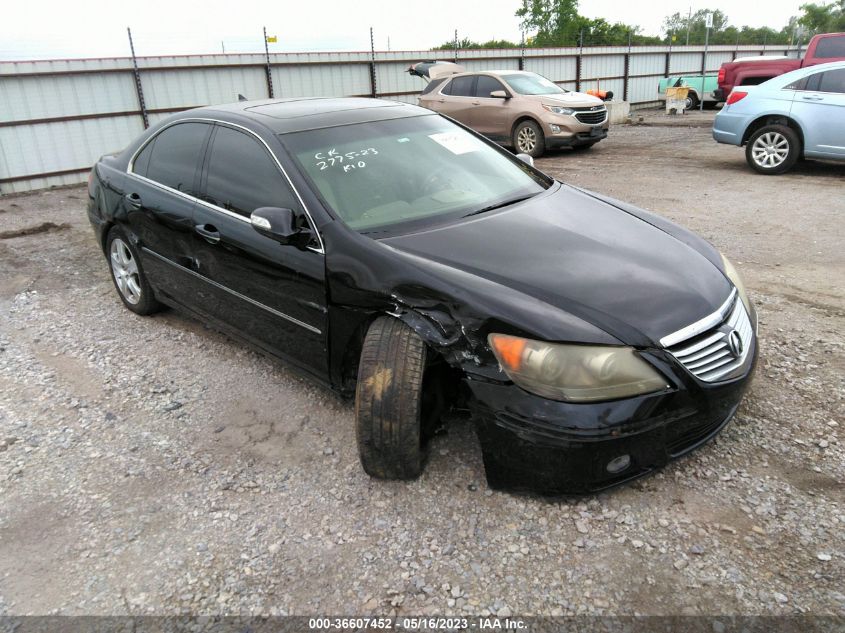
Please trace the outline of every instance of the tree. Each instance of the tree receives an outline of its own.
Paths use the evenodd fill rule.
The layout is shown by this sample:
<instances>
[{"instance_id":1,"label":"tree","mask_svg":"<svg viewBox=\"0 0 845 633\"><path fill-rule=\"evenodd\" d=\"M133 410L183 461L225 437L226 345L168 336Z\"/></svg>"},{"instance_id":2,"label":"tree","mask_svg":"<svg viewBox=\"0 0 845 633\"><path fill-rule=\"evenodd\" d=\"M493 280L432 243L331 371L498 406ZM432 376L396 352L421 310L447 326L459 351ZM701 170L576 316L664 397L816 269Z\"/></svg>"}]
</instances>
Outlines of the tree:
<instances>
[{"instance_id":1,"label":"tree","mask_svg":"<svg viewBox=\"0 0 845 633\"><path fill-rule=\"evenodd\" d=\"M829 4L817 4L811 3L805 4L800 7L803 14L798 20L799 24L805 27L813 34L845 31L845 0L836 1Z\"/></svg>"},{"instance_id":2,"label":"tree","mask_svg":"<svg viewBox=\"0 0 845 633\"><path fill-rule=\"evenodd\" d=\"M523 31L535 33L532 42L532 46L577 46L583 41L583 45L616 45L660 43L660 38L641 35L639 27L620 23L610 23L603 18L591 19L578 14L578 0L523 0L523 5L515 14L520 18Z\"/></svg>"},{"instance_id":3,"label":"tree","mask_svg":"<svg viewBox=\"0 0 845 633\"><path fill-rule=\"evenodd\" d=\"M517 48L521 45L505 40L491 40L481 43L475 41L468 38L463 38L458 41L458 48L463 50L470 49L494 49ZM455 46L454 39L435 47L431 50L454 50Z\"/></svg>"}]
</instances>

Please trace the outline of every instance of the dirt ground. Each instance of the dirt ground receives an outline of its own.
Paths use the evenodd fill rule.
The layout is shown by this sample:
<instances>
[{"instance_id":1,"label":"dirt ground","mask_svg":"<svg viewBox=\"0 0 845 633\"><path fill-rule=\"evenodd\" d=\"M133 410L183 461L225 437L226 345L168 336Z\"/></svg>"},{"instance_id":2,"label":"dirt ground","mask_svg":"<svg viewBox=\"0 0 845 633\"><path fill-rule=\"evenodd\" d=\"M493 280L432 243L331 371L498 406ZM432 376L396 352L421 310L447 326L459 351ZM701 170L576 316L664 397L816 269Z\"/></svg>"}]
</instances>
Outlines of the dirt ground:
<instances>
[{"instance_id":1,"label":"dirt ground","mask_svg":"<svg viewBox=\"0 0 845 633\"><path fill-rule=\"evenodd\" d=\"M545 499L488 490L473 428L460 420L436 440L425 475L411 483L386 483L369 479L358 465L351 404L201 324L172 311L141 319L121 307L85 216L84 187L0 197L0 614L543 614L845 614L845 446L843 442L845 354L845 166L806 162L787 175L767 178L750 172L741 149L714 144L708 128L712 112L673 122L653 111L639 124L613 127L609 138L587 152L560 152L538 161L539 168L561 179L653 210L700 233L728 255L741 271L760 315L761 357L754 383L735 419L716 440L645 480L584 499Z\"/></svg>"}]
</instances>

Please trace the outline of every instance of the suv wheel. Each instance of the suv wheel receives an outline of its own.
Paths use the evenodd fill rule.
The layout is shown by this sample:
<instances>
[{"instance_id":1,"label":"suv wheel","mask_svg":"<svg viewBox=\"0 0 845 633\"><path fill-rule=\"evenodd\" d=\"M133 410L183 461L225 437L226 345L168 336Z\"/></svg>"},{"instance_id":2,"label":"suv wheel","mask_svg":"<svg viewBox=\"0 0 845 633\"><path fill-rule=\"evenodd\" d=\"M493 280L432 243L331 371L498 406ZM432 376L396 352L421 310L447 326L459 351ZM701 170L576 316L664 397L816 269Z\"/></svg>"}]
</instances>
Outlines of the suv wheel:
<instances>
[{"instance_id":1,"label":"suv wheel","mask_svg":"<svg viewBox=\"0 0 845 633\"><path fill-rule=\"evenodd\" d=\"M527 120L518 124L514 130L513 135L513 145L518 153L524 153L536 158L542 155L545 148L545 143L543 131L538 124L531 120Z\"/></svg>"},{"instance_id":2,"label":"suv wheel","mask_svg":"<svg viewBox=\"0 0 845 633\"><path fill-rule=\"evenodd\" d=\"M784 125L774 124L765 126L758 130L749 138L746 148L746 158L749 165L756 171L763 174L781 174L793 167L802 153L800 140L796 132L789 127Z\"/></svg>"}]
</instances>

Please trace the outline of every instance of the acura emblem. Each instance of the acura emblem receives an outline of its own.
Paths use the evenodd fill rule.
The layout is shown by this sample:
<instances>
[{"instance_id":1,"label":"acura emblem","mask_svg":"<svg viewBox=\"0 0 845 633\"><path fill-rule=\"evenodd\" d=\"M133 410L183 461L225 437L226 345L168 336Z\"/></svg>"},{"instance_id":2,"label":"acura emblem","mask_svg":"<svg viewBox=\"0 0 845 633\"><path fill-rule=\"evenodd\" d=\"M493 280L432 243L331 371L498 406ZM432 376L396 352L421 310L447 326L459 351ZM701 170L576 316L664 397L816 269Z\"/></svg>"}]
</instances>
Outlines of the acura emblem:
<instances>
[{"instance_id":1,"label":"acura emblem","mask_svg":"<svg viewBox=\"0 0 845 633\"><path fill-rule=\"evenodd\" d=\"M737 330L732 330L728 333L727 340L729 350L734 358L739 358L742 354L744 346L741 336Z\"/></svg>"}]
</instances>

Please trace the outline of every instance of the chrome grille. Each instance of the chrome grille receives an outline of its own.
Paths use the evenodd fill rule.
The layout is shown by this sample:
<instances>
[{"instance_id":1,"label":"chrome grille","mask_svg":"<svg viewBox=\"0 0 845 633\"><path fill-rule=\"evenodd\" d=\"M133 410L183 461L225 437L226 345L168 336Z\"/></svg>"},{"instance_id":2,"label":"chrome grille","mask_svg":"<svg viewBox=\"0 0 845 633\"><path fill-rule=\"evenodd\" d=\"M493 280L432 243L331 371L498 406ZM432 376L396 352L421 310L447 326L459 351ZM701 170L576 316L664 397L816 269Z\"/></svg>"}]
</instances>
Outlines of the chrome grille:
<instances>
[{"instance_id":1,"label":"chrome grille","mask_svg":"<svg viewBox=\"0 0 845 633\"><path fill-rule=\"evenodd\" d=\"M713 327L676 343L672 340L675 335L670 335L661 341L669 339L673 344L667 346L668 351L691 373L702 381L713 382L730 379L741 373L753 347L753 328L743 303L736 295L734 290L725 306L708 318L718 317L718 321ZM733 335L733 345L730 343Z\"/></svg>"},{"instance_id":2,"label":"chrome grille","mask_svg":"<svg viewBox=\"0 0 845 633\"><path fill-rule=\"evenodd\" d=\"M607 110L603 108L603 109L595 111L582 111L576 112L575 116L578 121L585 124L595 125L604 123L607 115Z\"/></svg>"}]
</instances>

